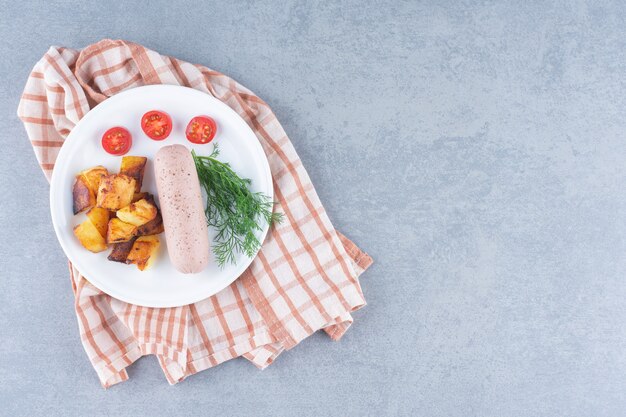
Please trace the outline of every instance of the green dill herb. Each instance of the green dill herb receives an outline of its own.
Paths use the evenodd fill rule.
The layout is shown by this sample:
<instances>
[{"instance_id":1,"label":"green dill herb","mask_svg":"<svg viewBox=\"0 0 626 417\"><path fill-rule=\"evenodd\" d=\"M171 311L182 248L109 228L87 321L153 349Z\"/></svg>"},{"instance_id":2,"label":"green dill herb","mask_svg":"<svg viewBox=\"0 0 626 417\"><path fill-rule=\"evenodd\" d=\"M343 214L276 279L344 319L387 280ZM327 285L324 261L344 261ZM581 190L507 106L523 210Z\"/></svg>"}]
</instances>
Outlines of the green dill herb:
<instances>
[{"instance_id":1,"label":"green dill herb","mask_svg":"<svg viewBox=\"0 0 626 417\"><path fill-rule=\"evenodd\" d=\"M229 164L216 159L219 154L218 146L214 145L213 152L208 156L199 156L192 152L200 183L207 196L207 203L205 211L208 225L214 227L217 232L214 241L213 250L218 264L221 268L227 263L235 263L235 253L240 252L252 258L262 245L255 233L262 230L262 221L270 225L275 222L280 222L284 219L282 214L273 212L274 201L269 197L260 192L254 193L248 190L252 180L240 178L232 169Z\"/></svg>"}]
</instances>

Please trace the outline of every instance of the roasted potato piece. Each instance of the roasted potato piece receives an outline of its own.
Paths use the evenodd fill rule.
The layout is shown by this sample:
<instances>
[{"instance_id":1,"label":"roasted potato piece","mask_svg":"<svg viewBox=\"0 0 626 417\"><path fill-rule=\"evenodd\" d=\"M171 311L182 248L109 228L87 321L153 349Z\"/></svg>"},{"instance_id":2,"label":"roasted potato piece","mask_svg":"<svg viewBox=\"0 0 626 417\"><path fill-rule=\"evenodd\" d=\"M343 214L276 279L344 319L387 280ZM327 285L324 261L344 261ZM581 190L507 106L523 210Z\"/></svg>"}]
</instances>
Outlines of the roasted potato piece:
<instances>
[{"instance_id":1,"label":"roasted potato piece","mask_svg":"<svg viewBox=\"0 0 626 417\"><path fill-rule=\"evenodd\" d=\"M87 249L92 252L100 252L106 250L107 246L106 242L98 230L89 219L88 219L73 229L75 235L83 246Z\"/></svg>"},{"instance_id":2,"label":"roasted potato piece","mask_svg":"<svg viewBox=\"0 0 626 417\"><path fill-rule=\"evenodd\" d=\"M157 208L153 205L149 203L146 199L142 199L123 208L117 211L116 214L119 219L135 226L140 226L150 221L156 217L157 213Z\"/></svg>"},{"instance_id":3,"label":"roasted potato piece","mask_svg":"<svg viewBox=\"0 0 626 417\"><path fill-rule=\"evenodd\" d=\"M132 203L139 201L139 200L147 198L147 197L151 195L147 192L142 192L138 193L135 193L131 202Z\"/></svg>"},{"instance_id":4,"label":"roasted potato piece","mask_svg":"<svg viewBox=\"0 0 626 417\"><path fill-rule=\"evenodd\" d=\"M94 194L89 188L85 180L82 176L78 176L73 186L72 192L73 202L73 213L76 214L94 206L96 203L96 199Z\"/></svg>"},{"instance_id":5,"label":"roasted potato piece","mask_svg":"<svg viewBox=\"0 0 626 417\"><path fill-rule=\"evenodd\" d=\"M114 243L125 242L132 239L136 230L136 226L126 223L117 218L112 218L114 219L109 220L107 234L107 243Z\"/></svg>"},{"instance_id":6,"label":"roasted potato piece","mask_svg":"<svg viewBox=\"0 0 626 417\"><path fill-rule=\"evenodd\" d=\"M133 237L132 239L127 242L115 243L111 252L108 256L109 260L117 262L126 263L126 259L132 248L134 243L137 238Z\"/></svg>"},{"instance_id":7,"label":"roasted potato piece","mask_svg":"<svg viewBox=\"0 0 626 417\"><path fill-rule=\"evenodd\" d=\"M102 166L95 166L95 167L81 171L78 175L84 179L89 189L93 192L94 196L96 196L98 192L99 187L102 177L107 176L108 172L106 168Z\"/></svg>"},{"instance_id":8,"label":"roasted potato piece","mask_svg":"<svg viewBox=\"0 0 626 417\"><path fill-rule=\"evenodd\" d=\"M141 226L139 226L135 232L135 236L143 236L154 235L159 234L164 232L163 221L160 211L155 218L149 222Z\"/></svg>"},{"instance_id":9,"label":"roasted potato piece","mask_svg":"<svg viewBox=\"0 0 626 417\"><path fill-rule=\"evenodd\" d=\"M135 233L136 236L141 236L154 235L159 234L164 232L163 220L161 214L160 210L156 204L154 198L152 194L147 193L148 195L144 198L152 205L157 208L157 213L154 219L143 225L138 227Z\"/></svg>"},{"instance_id":10,"label":"roasted potato piece","mask_svg":"<svg viewBox=\"0 0 626 417\"><path fill-rule=\"evenodd\" d=\"M141 189L145 167L147 161L147 157L133 156L124 156L121 161L120 174L123 174L133 178L136 180L135 187L135 192L139 193Z\"/></svg>"},{"instance_id":11,"label":"roasted potato piece","mask_svg":"<svg viewBox=\"0 0 626 417\"><path fill-rule=\"evenodd\" d=\"M126 263L131 264L135 264L142 271L151 267L155 260L157 251L158 251L160 244L158 237L154 236L141 236L135 241L129 254L126 260Z\"/></svg>"},{"instance_id":12,"label":"roasted potato piece","mask_svg":"<svg viewBox=\"0 0 626 417\"><path fill-rule=\"evenodd\" d=\"M107 231L109 219L110 215L108 210L103 208L93 207L86 214L89 219L98 230L102 236L105 240L107 236Z\"/></svg>"},{"instance_id":13,"label":"roasted potato piece","mask_svg":"<svg viewBox=\"0 0 626 417\"><path fill-rule=\"evenodd\" d=\"M136 180L128 176L121 174L115 174L103 177L100 183L97 196L97 207L99 207L114 211L118 210L129 205L131 202L134 195Z\"/></svg>"}]
</instances>

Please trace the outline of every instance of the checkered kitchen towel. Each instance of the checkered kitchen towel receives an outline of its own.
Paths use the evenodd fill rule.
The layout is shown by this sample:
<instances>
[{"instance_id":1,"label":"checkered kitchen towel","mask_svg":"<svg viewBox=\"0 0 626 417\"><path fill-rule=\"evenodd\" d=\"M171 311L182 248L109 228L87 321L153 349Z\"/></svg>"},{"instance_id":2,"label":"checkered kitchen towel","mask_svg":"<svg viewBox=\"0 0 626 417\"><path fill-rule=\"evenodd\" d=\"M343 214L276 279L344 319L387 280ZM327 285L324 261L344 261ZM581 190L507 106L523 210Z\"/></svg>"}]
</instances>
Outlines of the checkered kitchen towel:
<instances>
[{"instance_id":1,"label":"checkered kitchen towel","mask_svg":"<svg viewBox=\"0 0 626 417\"><path fill-rule=\"evenodd\" d=\"M161 55L140 45L124 41L103 40L80 51L53 46L35 66L27 82L18 111L44 173L49 180L60 147L72 128L92 107L123 90L149 84L183 85L211 94L233 108L254 130L268 158L273 178L278 211L284 213L285 221L271 229L256 259L241 277L217 295L191 305L174 308L150 308L124 303L105 294L95 287L70 264L70 272L81 339L87 354L105 388L129 378L125 368L143 355L155 354L168 380L172 385L190 375L241 355L259 368L267 367L284 349L289 349L319 329L323 329L334 340L338 340L352 323L351 312L366 304L357 278L372 262L371 258L334 229L292 144L268 105L253 93L223 74L204 67Z\"/></svg>"}]
</instances>

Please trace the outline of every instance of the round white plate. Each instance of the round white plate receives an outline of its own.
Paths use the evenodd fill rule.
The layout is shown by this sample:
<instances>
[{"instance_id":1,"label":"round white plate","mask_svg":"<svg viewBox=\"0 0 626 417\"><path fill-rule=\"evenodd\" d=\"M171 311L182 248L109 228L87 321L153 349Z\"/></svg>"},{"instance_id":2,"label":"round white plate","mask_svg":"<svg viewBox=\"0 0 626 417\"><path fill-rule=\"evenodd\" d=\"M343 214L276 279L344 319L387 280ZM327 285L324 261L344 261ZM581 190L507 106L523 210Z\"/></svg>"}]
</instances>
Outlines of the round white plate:
<instances>
[{"instance_id":1,"label":"round white plate","mask_svg":"<svg viewBox=\"0 0 626 417\"><path fill-rule=\"evenodd\" d=\"M209 155L213 149L213 143L218 143L220 150L219 159L230 163L239 176L252 179L251 191L264 193L273 199L273 190L271 174L265 154L255 134L241 117L224 103L209 95L190 88L165 85L154 85L131 89L111 97L94 108L71 131L60 150L52 176L50 192L50 205L55 232L65 253L78 270L92 283L107 294L126 302L149 307L171 307L189 304L214 295L237 279L254 259L238 253L235 264L218 267L212 253L210 265L201 273L190 275L182 274L175 270L168 257L164 233L159 235L161 243L159 256L152 268L142 272L135 266L107 260L110 250L94 254L82 247L73 233L73 228L87 218L84 212L74 216L72 209L72 188L77 172L98 165L103 165L112 173L119 172L121 157L110 156L101 148L101 137L109 127L122 126L129 130L133 137L133 146L127 155L145 156L149 159L145 169L142 191L151 192L158 199L153 169L154 156L160 147L173 144L183 144L200 155ZM173 132L163 141L150 140L143 132L140 126L141 116L149 110L159 110L167 112L173 120ZM184 131L190 119L198 115L209 115L216 121L218 128L216 137L211 144L195 145L186 140ZM258 238L263 241L269 228L266 224L263 231L258 233ZM215 232L209 228L211 243Z\"/></svg>"}]
</instances>

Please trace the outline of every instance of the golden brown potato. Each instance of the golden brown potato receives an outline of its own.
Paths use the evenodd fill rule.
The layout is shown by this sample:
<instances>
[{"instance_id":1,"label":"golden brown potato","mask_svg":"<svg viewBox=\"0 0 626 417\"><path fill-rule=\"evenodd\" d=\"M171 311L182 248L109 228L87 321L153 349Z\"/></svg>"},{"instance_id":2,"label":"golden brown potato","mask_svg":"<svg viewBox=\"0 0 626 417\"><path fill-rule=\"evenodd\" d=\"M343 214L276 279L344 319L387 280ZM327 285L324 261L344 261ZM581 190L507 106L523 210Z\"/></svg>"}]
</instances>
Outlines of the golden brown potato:
<instances>
[{"instance_id":1,"label":"golden brown potato","mask_svg":"<svg viewBox=\"0 0 626 417\"><path fill-rule=\"evenodd\" d=\"M152 194L147 193L145 199L157 209L157 213L155 218L143 225L138 227L135 233L136 236L141 236L154 235L159 234L164 232L163 220L161 215L160 210L156 203Z\"/></svg>"},{"instance_id":2,"label":"golden brown potato","mask_svg":"<svg viewBox=\"0 0 626 417\"><path fill-rule=\"evenodd\" d=\"M136 264L138 268L142 271L151 267L155 260L157 251L158 251L160 244L158 237L154 236L145 236L137 238L134 243L125 263L132 264Z\"/></svg>"},{"instance_id":3,"label":"golden brown potato","mask_svg":"<svg viewBox=\"0 0 626 417\"><path fill-rule=\"evenodd\" d=\"M102 166L95 166L95 167L81 171L78 175L84 179L89 189L93 192L94 196L97 195L101 179L103 177L108 175L107 169Z\"/></svg>"},{"instance_id":4,"label":"golden brown potato","mask_svg":"<svg viewBox=\"0 0 626 417\"><path fill-rule=\"evenodd\" d=\"M105 240L107 236L107 231L109 219L110 215L108 210L103 208L93 207L86 214L89 219L92 223L98 230L102 236Z\"/></svg>"},{"instance_id":5,"label":"golden brown potato","mask_svg":"<svg viewBox=\"0 0 626 417\"><path fill-rule=\"evenodd\" d=\"M149 203L145 198L134 203L132 203L128 206L121 209L116 212L116 216L121 220L135 226L140 226L150 221L156 217L157 213L157 208L153 205Z\"/></svg>"},{"instance_id":6,"label":"golden brown potato","mask_svg":"<svg viewBox=\"0 0 626 417\"><path fill-rule=\"evenodd\" d=\"M134 243L137 238L133 237L132 239L127 242L115 243L111 252L108 256L109 260L117 262L126 263L126 259L132 248Z\"/></svg>"},{"instance_id":7,"label":"golden brown potato","mask_svg":"<svg viewBox=\"0 0 626 417\"><path fill-rule=\"evenodd\" d=\"M147 192L141 192L139 193L135 193L131 202L132 203L136 202L142 199L144 199L151 195Z\"/></svg>"},{"instance_id":8,"label":"golden brown potato","mask_svg":"<svg viewBox=\"0 0 626 417\"><path fill-rule=\"evenodd\" d=\"M94 206L96 203L96 199L94 194L89 188L87 184L85 179L81 176L77 177L72 189L73 203L73 213L76 214Z\"/></svg>"},{"instance_id":9,"label":"golden brown potato","mask_svg":"<svg viewBox=\"0 0 626 417\"><path fill-rule=\"evenodd\" d=\"M95 252L100 252L106 250L107 246L106 242L98 230L89 219L88 219L73 229L75 235L83 246L90 251Z\"/></svg>"},{"instance_id":10,"label":"golden brown potato","mask_svg":"<svg viewBox=\"0 0 626 417\"><path fill-rule=\"evenodd\" d=\"M107 239L106 239L108 243L114 243L125 242L131 240L134 236L136 230L135 226L124 222L117 218L113 218L108 222Z\"/></svg>"},{"instance_id":11,"label":"golden brown potato","mask_svg":"<svg viewBox=\"0 0 626 417\"><path fill-rule=\"evenodd\" d=\"M147 161L147 157L133 156L124 156L121 161L120 174L123 174L133 178L136 180L135 187L135 192L139 193L141 189L145 167Z\"/></svg>"},{"instance_id":12,"label":"golden brown potato","mask_svg":"<svg viewBox=\"0 0 626 417\"><path fill-rule=\"evenodd\" d=\"M162 217L160 213L157 213L157 215L154 219L147 223L141 226L139 226L135 232L135 236L143 236L154 235L159 234L164 232L164 229Z\"/></svg>"},{"instance_id":13,"label":"golden brown potato","mask_svg":"<svg viewBox=\"0 0 626 417\"><path fill-rule=\"evenodd\" d=\"M115 211L127 206L130 204L134 195L135 186L136 182L134 178L121 174L116 174L103 177L100 183L97 196L97 207L105 208L109 210Z\"/></svg>"}]
</instances>

